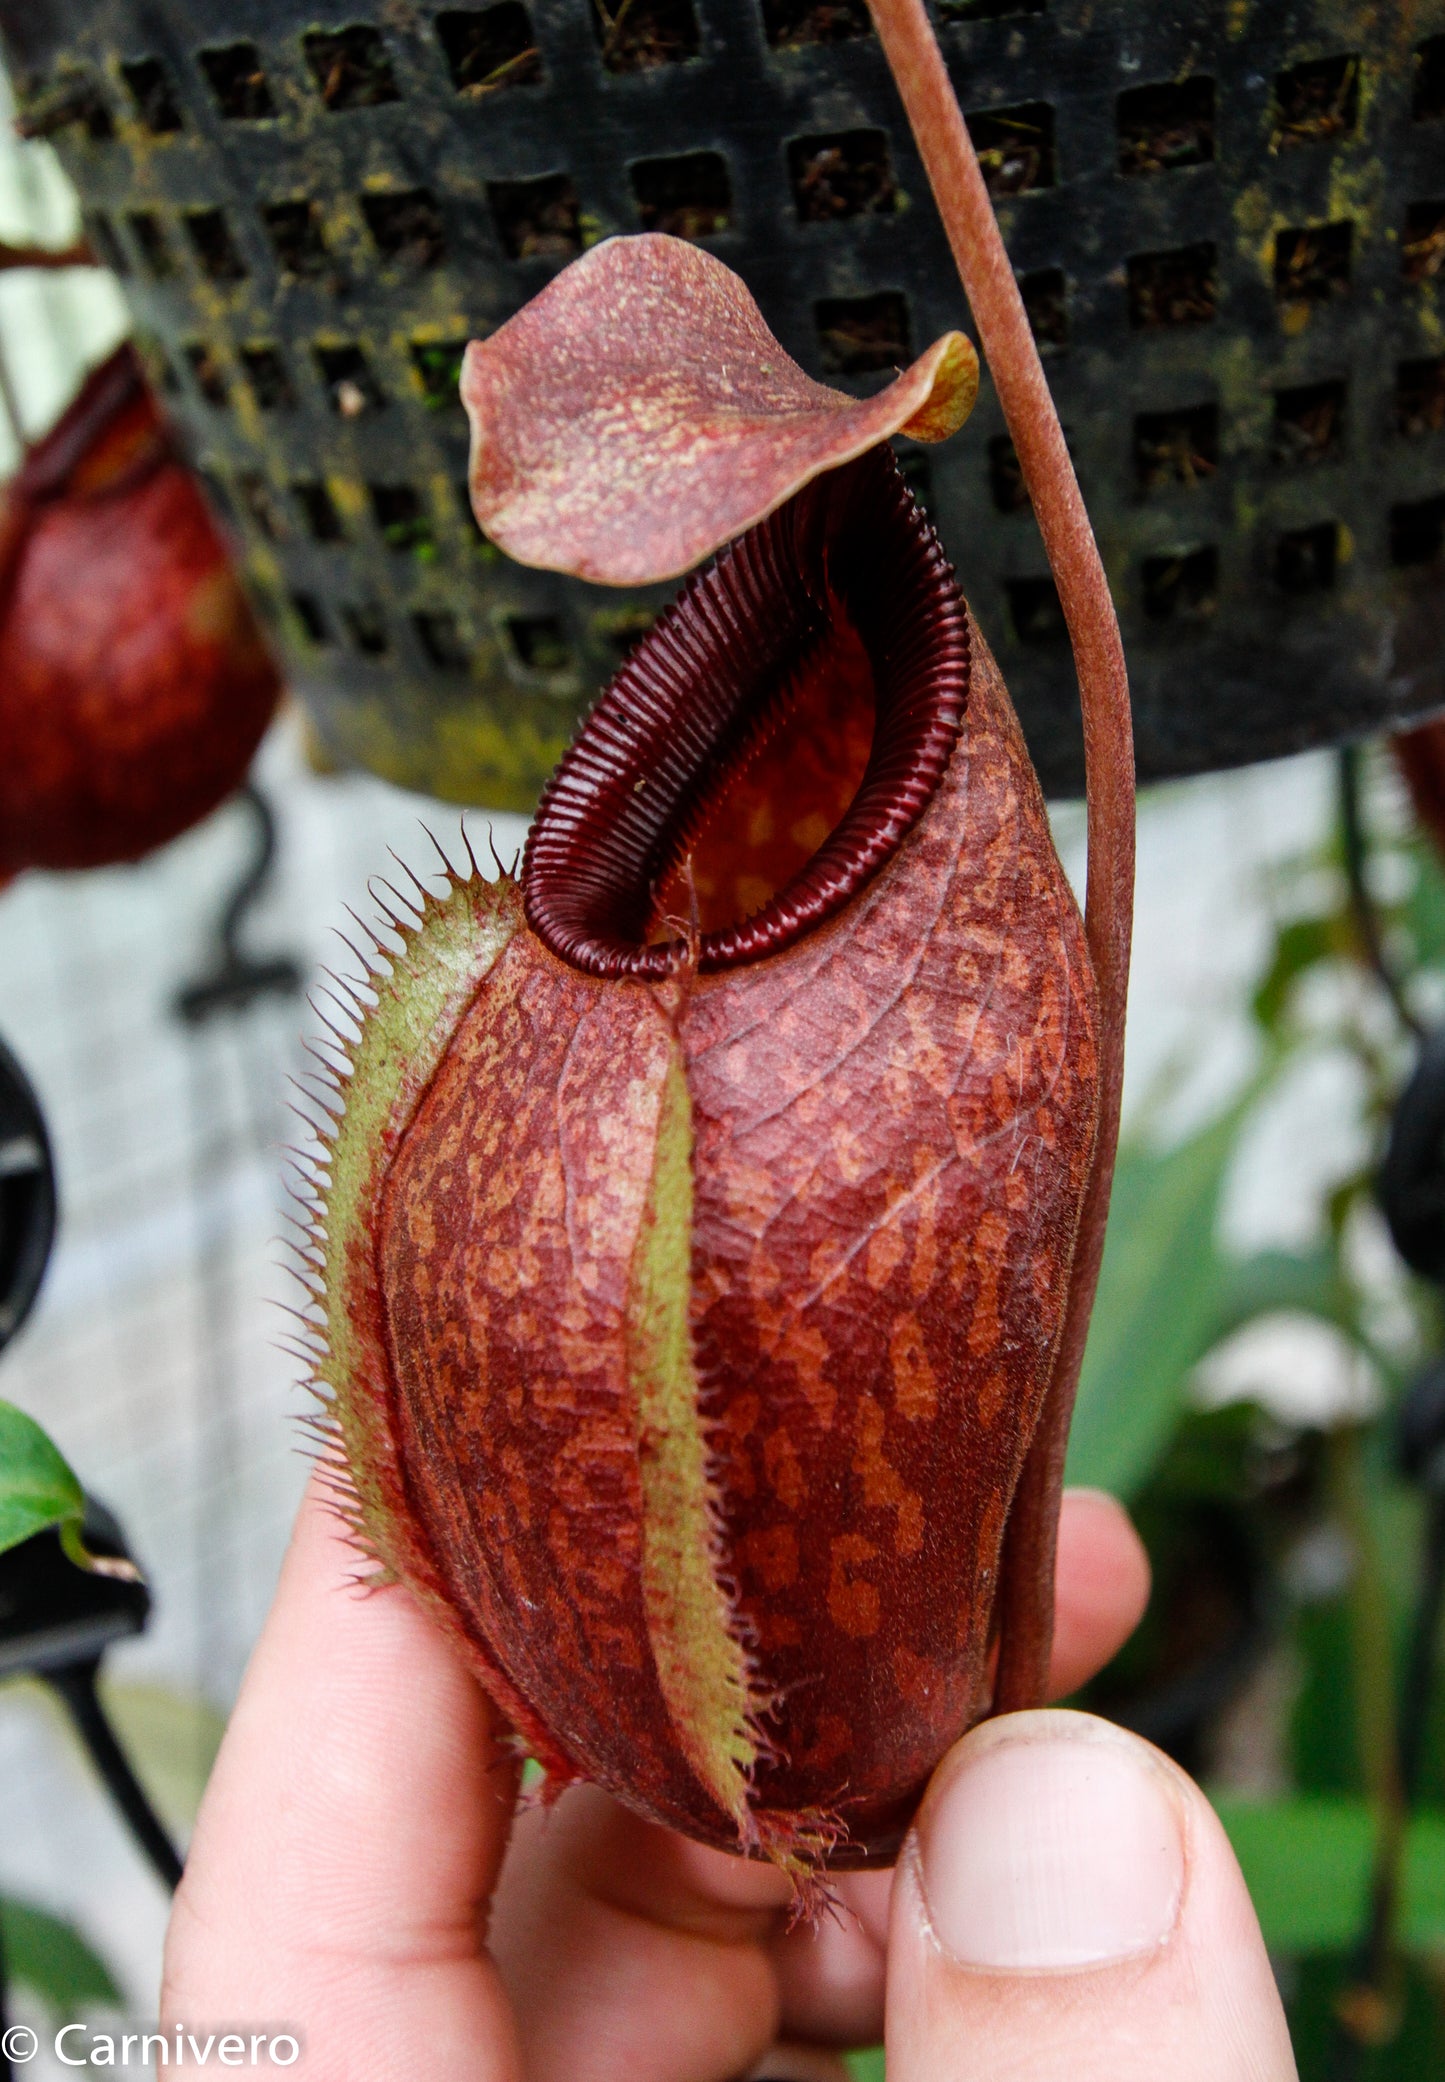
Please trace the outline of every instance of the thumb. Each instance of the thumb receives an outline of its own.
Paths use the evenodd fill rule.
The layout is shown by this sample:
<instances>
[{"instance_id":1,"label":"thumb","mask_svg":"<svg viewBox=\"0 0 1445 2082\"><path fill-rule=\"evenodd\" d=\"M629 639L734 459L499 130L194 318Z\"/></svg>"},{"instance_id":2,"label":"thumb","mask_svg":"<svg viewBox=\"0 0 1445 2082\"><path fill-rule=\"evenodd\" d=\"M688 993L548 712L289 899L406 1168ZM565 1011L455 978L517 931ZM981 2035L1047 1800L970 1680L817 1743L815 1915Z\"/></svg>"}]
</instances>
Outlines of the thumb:
<instances>
[{"instance_id":1,"label":"thumb","mask_svg":"<svg viewBox=\"0 0 1445 2082\"><path fill-rule=\"evenodd\" d=\"M1198 1788L1158 1750L1106 1722L1072 1711L1033 1711L986 1722L957 1744L936 1773L900 1861L892 1899L887 1988L887 2066L894 2082L1161 2082L1292 2082L1296 2072L1280 2001L1247 1890L1220 1824Z\"/></svg>"}]
</instances>

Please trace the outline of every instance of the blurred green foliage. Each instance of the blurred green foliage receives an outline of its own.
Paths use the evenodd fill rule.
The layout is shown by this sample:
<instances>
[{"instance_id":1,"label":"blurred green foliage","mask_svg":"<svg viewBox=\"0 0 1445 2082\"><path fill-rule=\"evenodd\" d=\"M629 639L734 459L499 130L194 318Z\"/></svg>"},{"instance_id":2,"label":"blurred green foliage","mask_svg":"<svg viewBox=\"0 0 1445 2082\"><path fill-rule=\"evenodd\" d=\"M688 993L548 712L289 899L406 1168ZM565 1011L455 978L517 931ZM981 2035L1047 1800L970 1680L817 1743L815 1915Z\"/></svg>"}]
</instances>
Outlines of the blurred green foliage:
<instances>
[{"instance_id":1,"label":"blurred green foliage","mask_svg":"<svg viewBox=\"0 0 1445 2082\"><path fill-rule=\"evenodd\" d=\"M1260 1066L1250 1087L1223 1116L1168 1149L1144 1142L1124 1148L1070 1455L1070 1479L1110 1487L1130 1500L1156 1569L1156 1595L1143 1628L1082 1702L1142 1726L1206 1778L1239 1855L1288 1999L1302 2082L1328 2082L1344 2071L1375 2082L1411 2082L1445 2071L1445 1699L1436 1683L1417 1810L1406 1824L1399 1802L1395 1708L1422 1565L1423 1500L1396 1472L1392 1446L1393 1410L1414 1372L1443 1347L1440 1297L1393 1262L1373 1200L1373 1169L1393 1103L1414 1061L1414 1042L1371 962L1342 833L1272 878L1273 937L1249 1000ZM1349 1065L1368 1162L1323 1189L1309 1246L1239 1258L1220 1244L1219 1207L1260 1108L1277 1104L1292 1078L1327 1057ZM1380 1387L1380 1411L1368 1424L1347 1409L1310 1426L1252 1401L1205 1411L1191 1392L1196 1367L1232 1333L1284 1312L1325 1325ZM1445 873L1430 843L1412 828L1383 752L1365 772L1368 818L1383 832L1363 868L1388 967L1423 1020L1445 1006ZM1379 1847L1399 1825L1403 1843L1389 1970L1364 1996L1355 1984ZM1355 2045L1342 2037L1341 2014L1355 2023Z\"/></svg>"},{"instance_id":2,"label":"blurred green foliage","mask_svg":"<svg viewBox=\"0 0 1445 2082\"><path fill-rule=\"evenodd\" d=\"M84 1512L84 1497L79 1481L51 1440L30 1417L7 1402L0 1401L0 1553L56 1525L77 1536Z\"/></svg>"},{"instance_id":3,"label":"blurred green foliage","mask_svg":"<svg viewBox=\"0 0 1445 2082\"><path fill-rule=\"evenodd\" d=\"M0 1937L10 1985L37 1998L57 2020L67 2019L92 2006L120 2006L123 1997L105 1963L74 1926L31 1904L0 1896Z\"/></svg>"}]
</instances>

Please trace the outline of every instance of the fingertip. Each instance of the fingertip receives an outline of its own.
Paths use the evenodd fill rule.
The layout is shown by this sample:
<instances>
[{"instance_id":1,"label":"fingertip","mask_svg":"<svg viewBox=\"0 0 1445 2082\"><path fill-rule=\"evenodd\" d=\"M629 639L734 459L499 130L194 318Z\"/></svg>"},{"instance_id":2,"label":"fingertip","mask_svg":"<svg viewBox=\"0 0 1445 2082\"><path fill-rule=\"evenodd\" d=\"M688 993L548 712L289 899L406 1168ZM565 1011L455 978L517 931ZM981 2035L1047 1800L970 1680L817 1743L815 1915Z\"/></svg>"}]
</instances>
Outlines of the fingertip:
<instances>
[{"instance_id":1,"label":"fingertip","mask_svg":"<svg viewBox=\"0 0 1445 2082\"><path fill-rule=\"evenodd\" d=\"M829 1911L814 1921L791 1929L775 1947L785 2033L815 2045L855 2047L879 2042L883 2032L888 1903L894 1873L890 1870L839 1875L829 1883L834 1897Z\"/></svg>"},{"instance_id":2,"label":"fingertip","mask_svg":"<svg viewBox=\"0 0 1445 2082\"><path fill-rule=\"evenodd\" d=\"M1121 1647L1142 1619L1150 1597L1151 1569L1147 1551L1123 1504L1103 1490L1080 1488L1066 1491L1060 1514L1056 1575L1055 1645L1050 1675L1051 1696L1065 1696L1097 1672Z\"/></svg>"},{"instance_id":3,"label":"fingertip","mask_svg":"<svg viewBox=\"0 0 1445 2082\"><path fill-rule=\"evenodd\" d=\"M1092 1586L1107 1585L1119 1606L1132 1605L1139 1616L1149 1596L1151 1567L1147 1550L1125 1504L1105 1490L1081 1487L1066 1490L1062 1499L1059 1530L1060 1579L1066 1574Z\"/></svg>"},{"instance_id":4,"label":"fingertip","mask_svg":"<svg viewBox=\"0 0 1445 2082\"><path fill-rule=\"evenodd\" d=\"M1189 1828L1188 1803L1158 1751L1093 1716L1044 1709L988 1720L957 1744L934 1776L916 1825L914 1870L931 1934L951 1960L974 1971L999 1972L1076 1969L1148 1951L1165 1943L1175 1927L1183 1898Z\"/></svg>"},{"instance_id":5,"label":"fingertip","mask_svg":"<svg viewBox=\"0 0 1445 2082\"><path fill-rule=\"evenodd\" d=\"M1043 1709L983 1723L955 1746L936 1773L899 1865L890 1937L888 1992L889 2082L915 2082L964 2068L976 2082L1051 2082L1065 2064L1073 2082L1198 2082L1247 2073L1254 2082L1286 2082L1295 2073L1283 2013L1256 1918L1228 1840L1200 1790L1168 1759L1138 1738L1089 1715Z\"/></svg>"}]
</instances>

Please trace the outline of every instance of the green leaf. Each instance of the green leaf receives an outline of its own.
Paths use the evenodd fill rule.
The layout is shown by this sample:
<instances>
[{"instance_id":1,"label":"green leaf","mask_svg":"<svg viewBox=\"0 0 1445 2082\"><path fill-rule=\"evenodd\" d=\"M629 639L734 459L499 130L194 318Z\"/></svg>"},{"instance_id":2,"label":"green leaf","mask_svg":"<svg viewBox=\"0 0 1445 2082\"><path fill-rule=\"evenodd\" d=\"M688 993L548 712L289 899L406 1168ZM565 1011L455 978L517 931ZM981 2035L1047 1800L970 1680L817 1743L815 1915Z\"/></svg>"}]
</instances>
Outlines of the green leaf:
<instances>
[{"instance_id":1,"label":"green leaf","mask_svg":"<svg viewBox=\"0 0 1445 2082\"><path fill-rule=\"evenodd\" d=\"M1364 1803L1343 1798L1299 1797L1258 1804L1231 1797L1214 1801L1244 1872L1268 1945L1283 1952L1344 1951L1357 1940L1367 1911L1376 1835L1374 1819ZM1404 1858L1400 1929L1405 1946L1413 1951L1438 1950L1445 1942L1445 1813L1418 1812L1410 1825Z\"/></svg>"},{"instance_id":2,"label":"green leaf","mask_svg":"<svg viewBox=\"0 0 1445 2082\"><path fill-rule=\"evenodd\" d=\"M101 2004L120 2007L123 1996L108 1968L74 1926L30 1904L0 1896L0 1938L10 1982L39 1998L51 2011L69 2018L84 2007Z\"/></svg>"},{"instance_id":3,"label":"green leaf","mask_svg":"<svg viewBox=\"0 0 1445 2082\"><path fill-rule=\"evenodd\" d=\"M1431 842L1422 838L1411 847L1417 870L1415 881L1404 907L1404 920L1412 936L1417 964L1438 965L1445 960L1445 884Z\"/></svg>"},{"instance_id":4,"label":"green leaf","mask_svg":"<svg viewBox=\"0 0 1445 2082\"><path fill-rule=\"evenodd\" d=\"M1278 931L1271 965L1256 989L1251 1003L1255 1018L1268 1034L1277 1032L1296 981L1310 968L1341 953L1341 935L1337 920L1327 917L1302 917L1286 924Z\"/></svg>"},{"instance_id":5,"label":"green leaf","mask_svg":"<svg viewBox=\"0 0 1445 2082\"><path fill-rule=\"evenodd\" d=\"M84 1514L84 1497L79 1480L43 1430L27 1415L9 1403L0 1401L0 1553L53 1526L73 1527L77 1534Z\"/></svg>"},{"instance_id":6,"label":"green leaf","mask_svg":"<svg viewBox=\"0 0 1445 2082\"><path fill-rule=\"evenodd\" d=\"M1265 1251L1246 1259L1224 1263L1215 1336L1220 1339L1258 1316L1287 1311L1308 1313L1350 1329L1350 1324L1342 1319L1341 1287L1335 1256L1324 1243L1307 1253L1299 1254L1282 1251Z\"/></svg>"},{"instance_id":7,"label":"green leaf","mask_svg":"<svg viewBox=\"0 0 1445 2082\"><path fill-rule=\"evenodd\" d=\"M1181 1413L1185 1380L1216 1338L1226 1270L1214 1240L1222 1184L1244 1110L1254 1096L1253 1088L1229 1112L1180 1145L1163 1152L1136 1145L1121 1149L1115 1177L1106 1247L1070 1440L1068 1479L1128 1497L1142 1485L1163 1452Z\"/></svg>"}]
</instances>

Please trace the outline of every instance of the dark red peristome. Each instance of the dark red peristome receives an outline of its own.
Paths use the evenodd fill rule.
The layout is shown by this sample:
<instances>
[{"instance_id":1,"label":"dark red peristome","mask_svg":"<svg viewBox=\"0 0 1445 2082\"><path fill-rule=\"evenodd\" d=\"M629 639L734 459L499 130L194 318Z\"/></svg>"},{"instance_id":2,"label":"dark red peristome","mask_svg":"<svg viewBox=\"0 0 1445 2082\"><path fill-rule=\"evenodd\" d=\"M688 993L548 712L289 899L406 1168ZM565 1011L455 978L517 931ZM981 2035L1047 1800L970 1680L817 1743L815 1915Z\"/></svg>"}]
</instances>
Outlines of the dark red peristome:
<instances>
[{"instance_id":1,"label":"dark red peristome","mask_svg":"<svg viewBox=\"0 0 1445 2082\"><path fill-rule=\"evenodd\" d=\"M840 631L857 633L872 683L873 739L862 781L835 826L792 878L750 915L700 932L695 964L706 973L776 953L840 910L894 850L929 802L953 749L966 702L969 666L968 616L948 562L886 447L813 482L733 545L687 587L616 676L547 786L528 840L522 877L528 920L548 948L571 965L601 977L663 978L683 949L677 937L655 935L659 891L674 882L714 802L780 730L813 679L844 673Z\"/></svg>"},{"instance_id":2,"label":"dark red peristome","mask_svg":"<svg viewBox=\"0 0 1445 2082\"><path fill-rule=\"evenodd\" d=\"M81 868L134 859L190 827L240 784L277 703L278 680L195 480L173 449L131 349L123 347L92 376L54 430L31 452L0 510L0 878L31 867Z\"/></svg>"}]
</instances>

